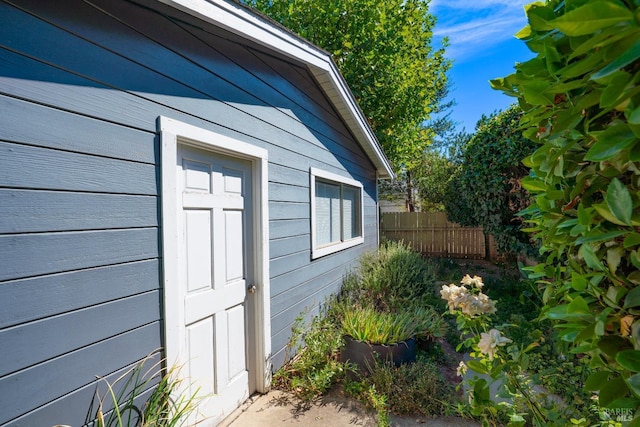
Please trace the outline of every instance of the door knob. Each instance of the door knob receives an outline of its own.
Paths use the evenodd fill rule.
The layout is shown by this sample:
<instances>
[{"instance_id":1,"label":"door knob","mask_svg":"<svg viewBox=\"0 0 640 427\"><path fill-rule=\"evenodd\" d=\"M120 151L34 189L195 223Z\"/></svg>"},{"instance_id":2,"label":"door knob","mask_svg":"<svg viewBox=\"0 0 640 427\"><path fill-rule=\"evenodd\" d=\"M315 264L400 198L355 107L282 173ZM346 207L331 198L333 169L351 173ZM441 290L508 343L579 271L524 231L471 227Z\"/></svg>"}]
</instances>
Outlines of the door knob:
<instances>
[{"instance_id":1,"label":"door knob","mask_svg":"<svg viewBox=\"0 0 640 427\"><path fill-rule=\"evenodd\" d=\"M248 287L247 290L249 293L253 294L257 291L257 287L254 285L252 285Z\"/></svg>"}]
</instances>

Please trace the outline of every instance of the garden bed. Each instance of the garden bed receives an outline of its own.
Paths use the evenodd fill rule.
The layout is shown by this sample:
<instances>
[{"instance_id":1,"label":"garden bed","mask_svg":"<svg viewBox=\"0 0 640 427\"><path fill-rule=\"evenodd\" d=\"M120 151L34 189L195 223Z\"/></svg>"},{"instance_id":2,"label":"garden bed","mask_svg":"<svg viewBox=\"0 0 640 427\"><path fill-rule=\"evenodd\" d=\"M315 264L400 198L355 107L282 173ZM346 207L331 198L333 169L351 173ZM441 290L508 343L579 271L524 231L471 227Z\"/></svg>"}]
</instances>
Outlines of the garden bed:
<instances>
[{"instance_id":1,"label":"garden bed","mask_svg":"<svg viewBox=\"0 0 640 427\"><path fill-rule=\"evenodd\" d=\"M464 342L457 328L454 316L448 315L447 302L441 298L440 292L445 284L458 283L463 275L484 275L486 285L485 290L497 310L487 310L492 322L509 336L509 345L524 346L536 341L522 362L531 380L543 385L551 393L570 393L572 408L557 409L558 416L595 415L589 408L589 397L581 390L588 373L586 364L576 359L552 333L552 328L535 320L539 309L539 297L533 284L523 279L515 268L482 260L426 259L396 244L391 247L382 247L378 254L365 256L360 266L345 280L342 293L337 300L328 303L329 309L325 317L316 317L308 328L302 323L294 326L294 337L290 346L291 355L298 353L274 377L274 386L295 393L299 398L309 401L339 386L344 393L368 405L377 411L381 426L388 425L390 414L404 414L414 418L455 415L476 419L486 418L486 414L468 405L468 396L464 396L458 367L464 356ZM418 340L416 362L399 366L376 362L369 375L352 375L354 368L341 362L344 334L341 330L341 309L335 309L346 301L349 306L364 305L392 313L399 307L405 307L408 301L419 301L421 306L430 307L443 315L448 327L434 326L430 336ZM508 415L501 407L490 411L490 422L508 423ZM526 408L517 401L513 409L526 415ZM374 274L374 278L362 278L363 274ZM487 395L487 409L493 397ZM482 279L467 277L467 282ZM306 348L298 348L304 340ZM465 378L473 377L470 372Z\"/></svg>"}]
</instances>

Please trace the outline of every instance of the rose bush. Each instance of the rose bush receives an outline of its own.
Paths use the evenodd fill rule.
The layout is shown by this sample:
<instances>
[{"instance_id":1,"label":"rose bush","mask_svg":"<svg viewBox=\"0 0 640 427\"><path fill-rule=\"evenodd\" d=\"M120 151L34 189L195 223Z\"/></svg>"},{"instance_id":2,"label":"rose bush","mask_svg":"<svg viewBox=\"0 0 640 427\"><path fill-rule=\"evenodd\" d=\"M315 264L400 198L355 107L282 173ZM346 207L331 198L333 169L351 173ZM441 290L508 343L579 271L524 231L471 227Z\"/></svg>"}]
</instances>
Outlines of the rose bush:
<instances>
[{"instance_id":1,"label":"rose bush","mask_svg":"<svg viewBox=\"0 0 640 427\"><path fill-rule=\"evenodd\" d=\"M524 372L527 354L537 346L536 341L523 348L513 344L512 340L503 334L499 327L493 327L493 317L497 311L495 302L482 292L484 285L482 277L465 275L459 284L443 285L440 292L442 299L446 300L449 313L456 316L456 323L461 335L461 342L456 349L469 351L471 358L466 363L460 362L457 370L458 376L465 376L468 387L468 398L474 415L482 417L485 424L495 424L501 421L501 417L508 416L508 425L513 426L524 425L528 416L534 424L541 426L552 425L548 412L537 399ZM497 382L500 386L500 396L507 399L499 404L491 393L491 385Z\"/></svg>"}]
</instances>

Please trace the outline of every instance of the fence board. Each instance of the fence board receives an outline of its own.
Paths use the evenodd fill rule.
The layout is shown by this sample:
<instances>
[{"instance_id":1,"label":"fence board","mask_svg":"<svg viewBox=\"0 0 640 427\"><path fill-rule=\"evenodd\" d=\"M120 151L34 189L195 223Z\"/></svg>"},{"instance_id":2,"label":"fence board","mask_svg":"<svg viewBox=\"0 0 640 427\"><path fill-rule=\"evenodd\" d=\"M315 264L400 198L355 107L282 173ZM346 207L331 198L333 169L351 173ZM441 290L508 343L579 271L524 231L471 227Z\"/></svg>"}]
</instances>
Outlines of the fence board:
<instances>
[{"instance_id":1,"label":"fence board","mask_svg":"<svg viewBox=\"0 0 640 427\"><path fill-rule=\"evenodd\" d=\"M393 212L381 214L380 232L382 236L388 240L404 242L411 245L415 250L427 255L457 258L494 258L496 253L491 236L485 236L481 228L463 227L447 220L446 214L442 212Z\"/></svg>"}]
</instances>

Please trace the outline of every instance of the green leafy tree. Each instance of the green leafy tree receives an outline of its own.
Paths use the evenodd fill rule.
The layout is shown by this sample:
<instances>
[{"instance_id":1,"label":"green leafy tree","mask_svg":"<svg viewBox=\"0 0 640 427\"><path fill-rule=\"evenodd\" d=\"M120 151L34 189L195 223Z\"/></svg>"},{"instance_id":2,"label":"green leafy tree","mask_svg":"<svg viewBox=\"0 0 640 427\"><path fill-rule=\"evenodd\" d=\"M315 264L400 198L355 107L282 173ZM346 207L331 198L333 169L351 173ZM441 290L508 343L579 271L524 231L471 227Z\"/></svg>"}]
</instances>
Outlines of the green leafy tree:
<instances>
[{"instance_id":1,"label":"green leafy tree","mask_svg":"<svg viewBox=\"0 0 640 427\"><path fill-rule=\"evenodd\" d=\"M423 155L423 162L418 171L418 175L416 178L420 202L422 211L444 211L444 204L447 186L446 185L447 181L456 169L456 165L442 153L436 150L427 150Z\"/></svg>"},{"instance_id":2,"label":"green leafy tree","mask_svg":"<svg viewBox=\"0 0 640 427\"><path fill-rule=\"evenodd\" d=\"M538 56L517 66L515 73L493 82L494 87L516 97L525 113L522 122L525 135L539 143L537 149L525 162L532 174L521 183L534 197L534 203L522 213L531 226L530 230L541 243L542 263L528 270L532 277L538 278L544 290L544 315L556 322L556 327L563 339L573 344L575 352L588 355L593 371L585 386L587 390L597 392L600 407L627 410L626 415L634 418L631 424L640 426L640 236L640 2L631 0L551 0L544 3L534 3L527 8L528 26L517 34Z\"/></svg>"},{"instance_id":3,"label":"green leafy tree","mask_svg":"<svg viewBox=\"0 0 640 427\"><path fill-rule=\"evenodd\" d=\"M248 3L303 37L330 52L363 111L396 171L405 170L409 172L418 165L423 151L433 138L434 132L423 124L442 108L441 102L447 94L447 73L451 64L444 56L444 48L435 50L430 46L435 18L427 12L429 0L249 0Z\"/></svg>"},{"instance_id":4,"label":"green leafy tree","mask_svg":"<svg viewBox=\"0 0 640 427\"><path fill-rule=\"evenodd\" d=\"M497 248L501 252L507 254L532 254L534 250L527 233L522 231L522 222L516 214L529 205L529 194L521 187L521 179L529 173L529 169L521 163L521 159L533 152L536 144L524 137L519 129L519 120L522 113L516 105L502 112L481 119L475 132L462 152L460 164L447 183L445 202L445 208L449 219L465 226L481 226L485 232L494 236Z\"/></svg>"}]
</instances>

